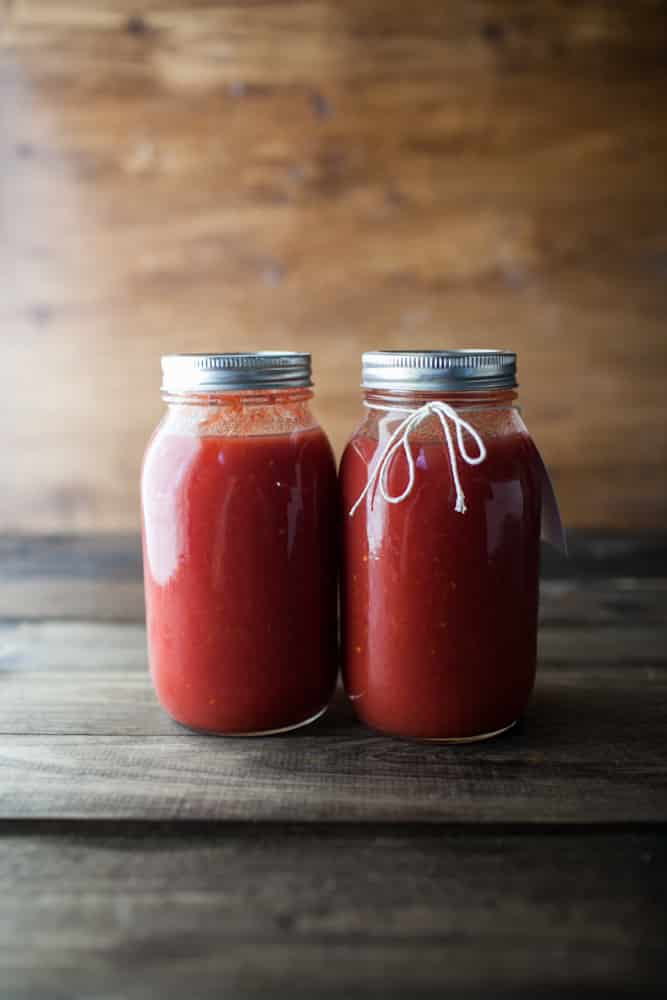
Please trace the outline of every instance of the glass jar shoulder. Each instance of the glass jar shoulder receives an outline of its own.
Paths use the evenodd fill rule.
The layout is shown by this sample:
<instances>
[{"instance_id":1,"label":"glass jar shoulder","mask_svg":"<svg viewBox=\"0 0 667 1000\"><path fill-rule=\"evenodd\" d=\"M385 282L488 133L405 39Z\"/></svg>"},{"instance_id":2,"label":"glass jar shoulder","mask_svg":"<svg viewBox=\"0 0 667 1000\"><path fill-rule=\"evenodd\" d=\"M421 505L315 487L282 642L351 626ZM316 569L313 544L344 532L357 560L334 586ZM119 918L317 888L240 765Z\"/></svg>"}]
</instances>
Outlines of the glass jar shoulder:
<instances>
[{"instance_id":1,"label":"glass jar shoulder","mask_svg":"<svg viewBox=\"0 0 667 1000\"><path fill-rule=\"evenodd\" d=\"M167 410L157 430L164 434L188 434L200 437L252 437L262 435L279 435L317 429L319 425L309 405L309 397L295 392L294 394L268 395L263 394L231 395L223 399L219 397L208 400L198 398L179 401L168 400Z\"/></svg>"},{"instance_id":2,"label":"glass jar shoulder","mask_svg":"<svg viewBox=\"0 0 667 1000\"><path fill-rule=\"evenodd\" d=\"M257 485L281 487L303 483L305 488L315 478L335 476L335 462L328 438L310 411L251 414L221 413L221 408L171 406L167 411L150 439L144 457L142 472L142 492L160 490L168 491L182 488L187 481L191 489L205 481L220 489L232 478L243 482L250 477Z\"/></svg>"},{"instance_id":3,"label":"glass jar shoulder","mask_svg":"<svg viewBox=\"0 0 667 1000\"><path fill-rule=\"evenodd\" d=\"M539 466L535 447L518 410L512 407L466 410L457 411L483 442L484 460L468 462L461 452L454 427L450 422L451 452L443 425L437 417L429 414L416 426L409 427L407 436L401 437L401 413L373 410L352 434L341 459L340 476L342 501L347 508L354 510L360 496L367 492L374 504L381 502L384 491L393 499L386 516L399 518L416 507L429 516L445 516L459 504L459 493L464 498L462 503L483 505L493 497L515 495L518 504L522 495L532 507L539 504ZM476 458L479 447L464 427L461 437L468 453ZM436 490L428 488L430 484L436 484Z\"/></svg>"},{"instance_id":4,"label":"glass jar shoulder","mask_svg":"<svg viewBox=\"0 0 667 1000\"><path fill-rule=\"evenodd\" d=\"M393 435L397 435L401 425L413 410L386 409L374 408L367 411L351 435L343 454L343 460L353 453L361 456L370 461L378 449L387 445ZM485 442L505 441L520 438L529 438L529 434L518 407L513 406L496 407L456 407L456 414L479 434ZM444 432L441 419L435 414L427 414L418 424L409 427L409 442L415 444L442 445Z\"/></svg>"}]
</instances>

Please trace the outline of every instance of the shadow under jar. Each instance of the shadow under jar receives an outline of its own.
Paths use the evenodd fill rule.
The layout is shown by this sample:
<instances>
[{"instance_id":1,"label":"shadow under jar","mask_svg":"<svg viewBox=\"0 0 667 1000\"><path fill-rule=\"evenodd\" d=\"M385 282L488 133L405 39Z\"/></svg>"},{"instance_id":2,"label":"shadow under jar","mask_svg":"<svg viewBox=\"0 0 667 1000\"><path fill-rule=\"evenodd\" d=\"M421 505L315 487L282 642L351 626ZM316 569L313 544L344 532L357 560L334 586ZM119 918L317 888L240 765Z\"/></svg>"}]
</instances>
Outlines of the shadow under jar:
<instances>
[{"instance_id":1,"label":"shadow under jar","mask_svg":"<svg viewBox=\"0 0 667 1000\"><path fill-rule=\"evenodd\" d=\"M363 383L367 415L345 448L340 470L343 529L342 615L343 671L346 689L359 717L370 726L398 736L447 741L471 741L490 737L512 726L524 711L535 681L541 497L541 461L516 406L516 355L499 351L368 352L363 358Z\"/></svg>"},{"instance_id":2,"label":"shadow under jar","mask_svg":"<svg viewBox=\"0 0 667 1000\"><path fill-rule=\"evenodd\" d=\"M262 352L254 354L174 355L163 357L163 394L168 409L146 449L142 475L143 550L149 657L153 682L161 704L175 720L193 729L219 734L249 735L293 729L316 719L327 707L336 681L336 493L335 464L329 442L310 411L310 356L306 354Z\"/></svg>"}]
</instances>

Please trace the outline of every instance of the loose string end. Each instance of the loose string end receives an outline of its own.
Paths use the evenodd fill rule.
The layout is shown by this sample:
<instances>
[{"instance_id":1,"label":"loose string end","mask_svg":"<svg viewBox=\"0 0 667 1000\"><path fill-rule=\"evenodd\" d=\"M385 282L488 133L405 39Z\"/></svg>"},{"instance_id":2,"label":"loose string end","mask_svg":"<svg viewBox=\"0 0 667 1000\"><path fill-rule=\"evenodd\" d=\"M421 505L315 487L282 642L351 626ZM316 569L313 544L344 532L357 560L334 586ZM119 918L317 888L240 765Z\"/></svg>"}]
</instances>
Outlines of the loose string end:
<instances>
[{"instance_id":1,"label":"loose string end","mask_svg":"<svg viewBox=\"0 0 667 1000\"><path fill-rule=\"evenodd\" d=\"M352 517L358 508L365 497L368 491L366 488L350 509L348 513L348 517Z\"/></svg>"}]
</instances>

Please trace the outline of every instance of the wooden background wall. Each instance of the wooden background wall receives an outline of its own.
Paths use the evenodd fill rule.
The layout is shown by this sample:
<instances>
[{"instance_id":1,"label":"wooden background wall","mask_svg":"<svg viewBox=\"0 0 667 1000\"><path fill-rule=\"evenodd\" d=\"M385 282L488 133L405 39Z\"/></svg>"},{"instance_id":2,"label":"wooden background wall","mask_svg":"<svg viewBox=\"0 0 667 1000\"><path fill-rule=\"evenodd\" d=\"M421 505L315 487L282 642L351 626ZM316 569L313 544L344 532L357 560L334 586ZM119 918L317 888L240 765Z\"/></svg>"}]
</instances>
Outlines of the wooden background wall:
<instances>
[{"instance_id":1,"label":"wooden background wall","mask_svg":"<svg viewBox=\"0 0 667 1000\"><path fill-rule=\"evenodd\" d=\"M666 3L538 0L343 0L249 2L2 0L1 82L0 299L2 388L0 530L131 530L137 527L137 478L142 447L160 411L158 358L162 352L286 347L313 350L320 415L339 449L358 414L358 354L367 347L502 346L519 350L524 413L552 468L569 524L663 528L666 505L667 121Z\"/></svg>"}]
</instances>

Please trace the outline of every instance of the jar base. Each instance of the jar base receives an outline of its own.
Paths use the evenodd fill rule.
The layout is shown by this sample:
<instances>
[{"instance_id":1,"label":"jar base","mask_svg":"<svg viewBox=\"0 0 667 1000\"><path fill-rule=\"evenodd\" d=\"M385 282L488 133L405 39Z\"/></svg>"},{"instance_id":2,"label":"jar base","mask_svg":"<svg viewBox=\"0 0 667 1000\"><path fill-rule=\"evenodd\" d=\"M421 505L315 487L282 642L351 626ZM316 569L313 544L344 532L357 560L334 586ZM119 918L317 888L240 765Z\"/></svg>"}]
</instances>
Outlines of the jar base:
<instances>
[{"instance_id":1,"label":"jar base","mask_svg":"<svg viewBox=\"0 0 667 1000\"><path fill-rule=\"evenodd\" d=\"M424 743L449 744L465 744L486 741L498 736L512 729L517 723L519 719L515 719L507 725L493 731L462 737L434 737L410 736L389 731L376 726L370 726L384 735L391 736L395 738ZM372 724L365 723L367 726Z\"/></svg>"},{"instance_id":2,"label":"jar base","mask_svg":"<svg viewBox=\"0 0 667 1000\"><path fill-rule=\"evenodd\" d=\"M328 703L313 715L302 721L285 726L276 728L245 732L222 731L199 728L183 723L176 719L172 720L187 731L201 735L224 738L249 738L283 734L303 728L315 722L325 714L329 706Z\"/></svg>"},{"instance_id":3,"label":"jar base","mask_svg":"<svg viewBox=\"0 0 667 1000\"><path fill-rule=\"evenodd\" d=\"M450 737L446 738L428 737L413 737L421 742L455 744L462 744L480 742L491 739L508 731L514 727L517 723L519 719L515 719L507 725L493 731L464 737Z\"/></svg>"}]
</instances>

